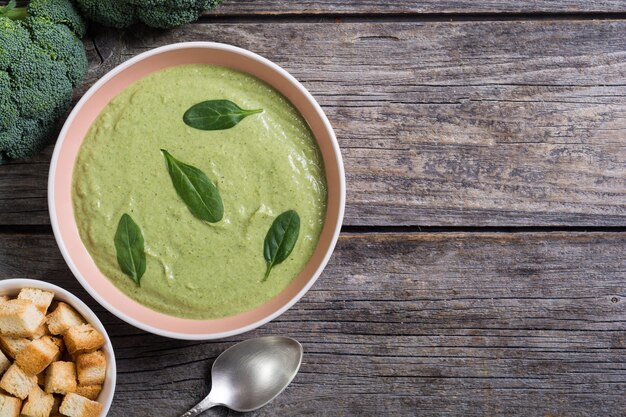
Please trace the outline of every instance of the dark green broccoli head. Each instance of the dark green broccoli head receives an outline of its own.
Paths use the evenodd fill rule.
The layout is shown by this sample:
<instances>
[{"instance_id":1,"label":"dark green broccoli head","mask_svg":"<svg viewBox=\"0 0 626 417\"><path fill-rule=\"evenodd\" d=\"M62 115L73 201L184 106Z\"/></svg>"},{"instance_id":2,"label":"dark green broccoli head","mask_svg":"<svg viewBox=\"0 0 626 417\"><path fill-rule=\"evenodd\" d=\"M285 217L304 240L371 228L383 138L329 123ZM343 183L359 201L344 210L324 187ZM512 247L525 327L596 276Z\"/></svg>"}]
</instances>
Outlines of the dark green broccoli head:
<instances>
[{"instance_id":1,"label":"dark green broccoli head","mask_svg":"<svg viewBox=\"0 0 626 417\"><path fill-rule=\"evenodd\" d=\"M31 45L30 34L26 27L21 22L0 16L0 70L5 70Z\"/></svg>"},{"instance_id":2,"label":"dark green broccoli head","mask_svg":"<svg viewBox=\"0 0 626 417\"><path fill-rule=\"evenodd\" d=\"M31 0L28 9L29 16L45 19L55 23L63 25L70 29L78 38L82 38L85 34L86 30L86 26L84 21L80 16L74 7L68 7L68 0Z\"/></svg>"},{"instance_id":3,"label":"dark green broccoli head","mask_svg":"<svg viewBox=\"0 0 626 417\"><path fill-rule=\"evenodd\" d=\"M8 72L12 82L11 89L12 100L16 105L21 114L27 118L41 119L44 124L48 124L63 115L71 101L72 91L73 86L68 77L68 68L64 62L51 59L49 54L38 46L33 46L26 50L21 60L10 66Z\"/></svg>"},{"instance_id":4,"label":"dark green broccoli head","mask_svg":"<svg viewBox=\"0 0 626 417\"><path fill-rule=\"evenodd\" d=\"M122 28L132 25L135 21L135 6L126 1L100 0L77 0L76 2L83 14L87 18L109 27Z\"/></svg>"},{"instance_id":5,"label":"dark green broccoli head","mask_svg":"<svg viewBox=\"0 0 626 417\"><path fill-rule=\"evenodd\" d=\"M83 22L73 9L69 0L33 0L20 18L15 20L0 12L0 164L8 160L25 157L37 152L47 144L59 118L65 114L71 102L73 88L80 83L87 69L87 61L84 49L79 37L83 35L85 28ZM63 4L67 10L63 10Z\"/></svg>"},{"instance_id":6,"label":"dark green broccoli head","mask_svg":"<svg viewBox=\"0 0 626 417\"><path fill-rule=\"evenodd\" d=\"M8 149L8 151L0 151L0 165L14 159L18 159L30 156L40 151L48 142L49 137L54 131L54 124L46 124L38 120L30 119L21 119L7 130L0 131L0 148ZM27 141L23 138L29 138Z\"/></svg>"},{"instance_id":7,"label":"dark green broccoli head","mask_svg":"<svg viewBox=\"0 0 626 417\"><path fill-rule=\"evenodd\" d=\"M67 70L67 77L73 85L78 85L83 78L87 68L87 62L85 58L85 52L83 43L66 25L54 23L45 18L35 17L29 17L26 23L30 29L32 41L44 50L53 61L64 63Z\"/></svg>"},{"instance_id":8,"label":"dark green broccoli head","mask_svg":"<svg viewBox=\"0 0 626 417\"><path fill-rule=\"evenodd\" d=\"M12 126L16 124L20 114L16 104L12 98L12 96L7 94L0 94L0 132L7 130ZM9 91L11 87L11 81L8 73L0 70L0 91Z\"/></svg>"},{"instance_id":9,"label":"dark green broccoli head","mask_svg":"<svg viewBox=\"0 0 626 417\"><path fill-rule=\"evenodd\" d=\"M94 0L76 0L84 15L90 19L107 26L122 28L127 27L137 22L141 22L149 26L159 28L173 28L197 20L204 10L209 10L221 4L223 0Z\"/></svg>"}]
</instances>

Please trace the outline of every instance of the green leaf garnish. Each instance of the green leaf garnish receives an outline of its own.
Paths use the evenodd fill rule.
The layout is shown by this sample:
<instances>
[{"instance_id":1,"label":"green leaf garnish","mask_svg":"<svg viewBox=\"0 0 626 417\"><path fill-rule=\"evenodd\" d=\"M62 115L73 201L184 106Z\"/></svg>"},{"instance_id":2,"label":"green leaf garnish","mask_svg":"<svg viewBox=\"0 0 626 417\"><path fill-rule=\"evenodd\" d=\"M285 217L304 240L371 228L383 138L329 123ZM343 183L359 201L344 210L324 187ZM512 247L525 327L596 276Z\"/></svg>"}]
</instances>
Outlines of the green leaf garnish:
<instances>
[{"instance_id":1,"label":"green leaf garnish","mask_svg":"<svg viewBox=\"0 0 626 417\"><path fill-rule=\"evenodd\" d=\"M229 129L237 125L242 120L250 115L263 112L263 109L248 110L242 109L236 104L228 100L209 100L197 104L188 109L183 116L183 121L189 126L200 130L204 130L208 131Z\"/></svg>"},{"instance_id":2,"label":"green leaf garnish","mask_svg":"<svg viewBox=\"0 0 626 417\"><path fill-rule=\"evenodd\" d=\"M11 0L4 6L0 6L0 17L6 17L13 20L18 20L25 19L28 15L28 11L26 6L18 7L17 6L16 0Z\"/></svg>"},{"instance_id":3,"label":"green leaf garnish","mask_svg":"<svg viewBox=\"0 0 626 417\"><path fill-rule=\"evenodd\" d=\"M140 281L146 270L146 258L144 250L144 239L140 228L128 214L123 214L119 221L114 240L117 254L117 261L122 271L132 279L140 287Z\"/></svg>"},{"instance_id":4,"label":"green leaf garnish","mask_svg":"<svg viewBox=\"0 0 626 417\"><path fill-rule=\"evenodd\" d=\"M271 271L274 266L283 262L291 253L294 248L298 238L300 227L300 219L297 213L293 210L288 210L280 215L275 219L266 236L264 243L264 255L267 265L266 273L262 281L266 281Z\"/></svg>"},{"instance_id":5,"label":"green leaf garnish","mask_svg":"<svg viewBox=\"0 0 626 417\"><path fill-rule=\"evenodd\" d=\"M0 15L4 16L6 14L12 10L16 8L16 0L11 0L4 6L0 6Z\"/></svg>"},{"instance_id":6,"label":"green leaf garnish","mask_svg":"<svg viewBox=\"0 0 626 417\"><path fill-rule=\"evenodd\" d=\"M179 161L166 151L162 150L173 185L179 197L181 198L193 215L199 219L212 223L218 222L222 219L224 211L222 199L217 188L200 169L191 166Z\"/></svg>"}]
</instances>

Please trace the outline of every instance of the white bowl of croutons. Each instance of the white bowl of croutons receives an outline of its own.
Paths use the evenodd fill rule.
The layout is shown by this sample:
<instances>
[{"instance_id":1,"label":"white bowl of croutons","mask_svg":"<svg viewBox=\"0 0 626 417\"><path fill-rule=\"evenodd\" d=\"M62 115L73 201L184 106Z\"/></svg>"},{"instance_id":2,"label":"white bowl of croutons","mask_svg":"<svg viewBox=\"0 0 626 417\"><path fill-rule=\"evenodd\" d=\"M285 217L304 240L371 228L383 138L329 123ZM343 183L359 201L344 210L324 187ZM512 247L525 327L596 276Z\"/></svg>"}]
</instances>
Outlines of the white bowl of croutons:
<instances>
[{"instance_id":1,"label":"white bowl of croutons","mask_svg":"<svg viewBox=\"0 0 626 417\"><path fill-rule=\"evenodd\" d=\"M53 417L57 416L78 417L103 417L107 415L113 399L116 381L116 365L112 345L104 326L90 308L74 295L58 286L42 281L27 279L5 279L0 282L0 417Z\"/></svg>"}]
</instances>

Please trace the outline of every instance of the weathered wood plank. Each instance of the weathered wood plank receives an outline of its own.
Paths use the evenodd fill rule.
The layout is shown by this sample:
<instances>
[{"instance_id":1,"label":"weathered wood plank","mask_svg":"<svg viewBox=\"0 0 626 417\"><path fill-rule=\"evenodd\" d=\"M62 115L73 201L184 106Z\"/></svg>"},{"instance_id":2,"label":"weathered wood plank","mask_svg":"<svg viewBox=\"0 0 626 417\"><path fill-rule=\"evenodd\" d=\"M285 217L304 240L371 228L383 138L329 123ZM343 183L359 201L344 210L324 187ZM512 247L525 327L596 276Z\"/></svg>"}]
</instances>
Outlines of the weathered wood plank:
<instances>
[{"instance_id":1,"label":"weathered wood plank","mask_svg":"<svg viewBox=\"0 0 626 417\"><path fill-rule=\"evenodd\" d=\"M396 0L390 1L368 0L324 0L320 1L308 0L284 0L280 1L260 0L228 0L217 10L205 13L209 15L253 15L318 14L406 14L410 13L437 14L511 13L558 13L625 12L624 3L620 0L597 0L593 1L583 0L489 0L485 1L465 0L444 1L438 0Z\"/></svg>"},{"instance_id":2,"label":"weathered wood plank","mask_svg":"<svg viewBox=\"0 0 626 417\"><path fill-rule=\"evenodd\" d=\"M344 154L348 183L347 225L527 226L532 225L624 226L626 219L626 67L626 21L550 21L426 23L294 23L281 21L272 23L211 23L190 25L175 31L160 32L138 29L130 33L111 31L99 33L91 46L92 68L83 90L114 65L146 49L178 41L209 40L235 44L263 54L288 69L318 98L336 129ZM47 224L44 190L48 152L29 163L0 167L0 224Z\"/></svg>"},{"instance_id":3,"label":"weathered wood plank","mask_svg":"<svg viewBox=\"0 0 626 417\"><path fill-rule=\"evenodd\" d=\"M342 416L369 415L410 416L562 415L573 416L605 415L624 416L626 381L626 258L626 233L448 234L343 234L330 265L311 291L293 308L274 322L243 336L213 343L175 341L149 335L122 323L94 303L78 285L63 262L51 235L0 235L0 278L25 276L50 280L75 292L93 306L112 335L120 371L117 394L110 417L176 416L203 396L212 359L234 341L258 335L283 334L299 338L306 351L302 370L290 388L271 405L251 416L331 415Z\"/></svg>"}]
</instances>

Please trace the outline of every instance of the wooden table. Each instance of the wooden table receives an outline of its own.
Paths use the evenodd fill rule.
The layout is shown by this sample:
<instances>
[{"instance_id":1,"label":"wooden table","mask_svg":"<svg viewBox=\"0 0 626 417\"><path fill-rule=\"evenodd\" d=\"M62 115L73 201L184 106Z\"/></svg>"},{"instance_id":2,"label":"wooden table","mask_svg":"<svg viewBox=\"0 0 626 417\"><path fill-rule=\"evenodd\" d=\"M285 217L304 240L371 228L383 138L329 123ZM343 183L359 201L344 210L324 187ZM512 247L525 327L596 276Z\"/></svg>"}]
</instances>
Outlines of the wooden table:
<instances>
[{"instance_id":1,"label":"wooden table","mask_svg":"<svg viewBox=\"0 0 626 417\"><path fill-rule=\"evenodd\" d=\"M302 368L289 390L255 416L398 416L431 415L488 416L626 416L626 21L624 0L381 1L377 0L233 0L196 23L168 32L138 28L125 32L93 27L86 43L92 66L78 96L107 70L141 51L173 42L200 40L226 42L260 53L287 69L305 85L321 103L336 130L344 156L349 188L345 226L331 263L310 292L286 314L254 332L219 342L182 342L149 335L118 320L94 302L78 284L63 261L52 236L46 204L46 186L51 148L35 158L0 167L0 278L24 276L50 280L78 294L98 312L112 336L119 367L117 392L110 417L176 417L208 392L207 378L212 360L234 342L259 335L291 335L302 342L306 351ZM208 415L228 415L224 408Z\"/></svg>"}]
</instances>

